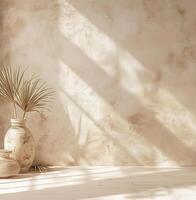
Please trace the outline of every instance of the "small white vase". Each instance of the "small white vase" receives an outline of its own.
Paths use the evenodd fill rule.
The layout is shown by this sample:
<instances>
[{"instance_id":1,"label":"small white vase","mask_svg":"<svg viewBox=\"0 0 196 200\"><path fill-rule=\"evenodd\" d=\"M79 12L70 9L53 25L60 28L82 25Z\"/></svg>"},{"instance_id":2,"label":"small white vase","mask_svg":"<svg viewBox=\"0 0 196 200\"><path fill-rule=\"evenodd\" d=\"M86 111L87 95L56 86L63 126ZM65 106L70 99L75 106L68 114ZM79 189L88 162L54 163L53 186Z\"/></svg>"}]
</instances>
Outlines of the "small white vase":
<instances>
[{"instance_id":1,"label":"small white vase","mask_svg":"<svg viewBox=\"0 0 196 200\"><path fill-rule=\"evenodd\" d=\"M20 166L21 170L21 172L27 172L31 166L33 162L35 154L35 144L31 133L27 127L25 125L25 120L13 119L11 119L11 126L8 130L5 137L4 144L4 149L12 151L12 153L11 155L13 159L17 160Z\"/></svg>"},{"instance_id":2,"label":"small white vase","mask_svg":"<svg viewBox=\"0 0 196 200\"><path fill-rule=\"evenodd\" d=\"M8 150L1 149L0 152L0 178L6 178L17 175L18 174L20 170L20 166L16 160L14 160L10 157L11 151L6 151Z\"/></svg>"}]
</instances>

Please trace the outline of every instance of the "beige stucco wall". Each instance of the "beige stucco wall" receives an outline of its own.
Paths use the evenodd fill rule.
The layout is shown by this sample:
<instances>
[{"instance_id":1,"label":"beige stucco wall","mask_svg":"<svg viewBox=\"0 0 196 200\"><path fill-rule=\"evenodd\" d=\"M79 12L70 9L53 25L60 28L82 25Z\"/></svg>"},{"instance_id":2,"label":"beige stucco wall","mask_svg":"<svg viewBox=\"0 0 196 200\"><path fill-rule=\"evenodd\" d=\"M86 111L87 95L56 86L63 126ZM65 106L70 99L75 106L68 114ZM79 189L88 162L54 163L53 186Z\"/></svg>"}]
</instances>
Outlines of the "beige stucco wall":
<instances>
[{"instance_id":1,"label":"beige stucco wall","mask_svg":"<svg viewBox=\"0 0 196 200\"><path fill-rule=\"evenodd\" d=\"M55 0L51 1L43 0L1 0L1 27L2 31L1 40L1 62L19 66L29 66L30 70L37 73L53 87L57 90L52 112L42 115L34 114L29 116L28 125L32 130L37 146L36 162L44 164L55 164L76 165L80 164L95 165L141 165L164 166L191 166L196 165L196 73L196 14L195 10L196 0L118 0ZM1 138L4 135L10 116L6 115L8 108L2 105L1 120Z\"/></svg>"}]
</instances>

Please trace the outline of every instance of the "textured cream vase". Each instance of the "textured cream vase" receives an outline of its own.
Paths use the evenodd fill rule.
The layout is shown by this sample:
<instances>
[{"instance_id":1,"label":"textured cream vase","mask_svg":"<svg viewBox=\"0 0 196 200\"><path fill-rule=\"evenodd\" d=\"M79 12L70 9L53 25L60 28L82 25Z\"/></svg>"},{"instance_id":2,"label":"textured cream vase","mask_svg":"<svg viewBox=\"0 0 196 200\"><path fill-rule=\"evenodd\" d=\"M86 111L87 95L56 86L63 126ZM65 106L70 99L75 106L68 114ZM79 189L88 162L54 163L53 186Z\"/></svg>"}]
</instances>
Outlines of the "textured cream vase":
<instances>
[{"instance_id":1,"label":"textured cream vase","mask_svg":"<svg viewBox=\"0 0 196 200\"><path fill-rule=\"evenodd\" d=\"M35 145L34 140L31 133L27 127L25 125L25 120L11 119L11 126L8 130L5 137L4 144L4 148L7 150L11 150L12 152L12 157L16 160L17 160L20 165L21 169L21 172L25 172L28 171L32 164L35 156Z\"/></svg>"},{"instance_id":2,"label":"textured cream vase","mask_svg":"<svg viewBox=\"0 0 196 200\"><path fill-rule=\"evenodd\" d=\"M10 156L12 152L13 151L1 150L0 151L0 178L5 178L17 175L19 173L20 169L20 167L17 161L11 158Z\"/></svg>"}]
</instances>

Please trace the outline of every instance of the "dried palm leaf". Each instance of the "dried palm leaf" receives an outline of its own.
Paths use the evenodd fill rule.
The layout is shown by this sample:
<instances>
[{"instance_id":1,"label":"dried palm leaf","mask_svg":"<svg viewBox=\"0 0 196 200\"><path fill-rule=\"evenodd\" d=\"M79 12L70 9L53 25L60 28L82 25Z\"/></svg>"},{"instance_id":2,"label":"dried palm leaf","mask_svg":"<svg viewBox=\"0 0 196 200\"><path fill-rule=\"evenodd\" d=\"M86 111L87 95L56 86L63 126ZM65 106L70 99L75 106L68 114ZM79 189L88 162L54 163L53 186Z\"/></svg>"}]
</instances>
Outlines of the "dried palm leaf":
<instances>
[{"instance_id":1,"label":"dried palm leaf","mask_svg":"<svg viewBox=\"0 0 196 200\"><path fill-rule=\"evenodd\" d=\"M23 118L25 118L26 113L34 111L39 112L43 109L45 109L45 106L50 100L51 99L54 92L51 88L48 88L45 82L41 83L43 82L39 79L37 78L32 78L29 80L23 80L21 85L17 91L16 100L17 105L24 111Z\"/></svg>"},{"instance_id":2,"label":"dried palm leaf","mask_svg":"<svg viewBox=\"0 0 196 200\"><path fill-rule=\"evenodd\" d=\"M25 70L21 70L20 68L16 69L14 69L9 66L7 67L2 67L0 70L0 99L10 102L14 105L14 109L15 113L14 117L17 118L17 112L16 105L22 109L24 111L23 118L24 119L27 112L37 111L38 112L45 108L46 103L48 103L51 98L53 93L52 89L47 87L46 83L41 81L40 79L34 76L30 79L26 79L25 74Z\"/></svg>"},{"instance_id":3,"label":"dried palm leaf","mask_svg":"<svg viewBox=\"0 0 196 200\"><path fill-rule=\"evenodd\" d=\"M18 90L21 86L25 71L23 71L19 68L14 70L9 66L7 67L3 66L0 71L0 99L13 103L14 107L14 114L17 119L16 105L16 101L15 103L16 98L16 94Z\"/></svg>"}]
</instances>

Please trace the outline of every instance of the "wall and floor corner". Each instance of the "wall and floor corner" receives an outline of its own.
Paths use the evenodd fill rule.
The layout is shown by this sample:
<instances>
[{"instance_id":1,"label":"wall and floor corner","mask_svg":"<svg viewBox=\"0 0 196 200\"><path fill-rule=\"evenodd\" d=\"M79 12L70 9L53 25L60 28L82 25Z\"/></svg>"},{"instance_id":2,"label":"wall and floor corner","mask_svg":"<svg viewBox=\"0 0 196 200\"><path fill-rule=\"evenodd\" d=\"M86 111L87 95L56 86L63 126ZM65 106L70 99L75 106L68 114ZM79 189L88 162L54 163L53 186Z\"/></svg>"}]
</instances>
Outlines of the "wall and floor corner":
<instances>
[{"instance_id":1,"label":"wall and floor corner","mask_svg":"<svg viewBox=\"0 0 196 200\"><path fill-rule=\"evenodd\" d=\"M56 89L55 101L52 106L52 112L41 115L32 113L28 120L28 125L32 131L37 145L36 162L42 164L65 165L112 165L179 166L196 166L196 92L195 88L196 80L196 15L195 11L196 1L192 0L123 0L119 1L105 0L55 0L51 1L43 0L1 0L0 5L0 26L1 30L0 41L0 63L28 67L33 73L37 73L52 86ZM0 121L1 141L9 124L10 108L1 103Z\"/></svg>"}]
</instances>

